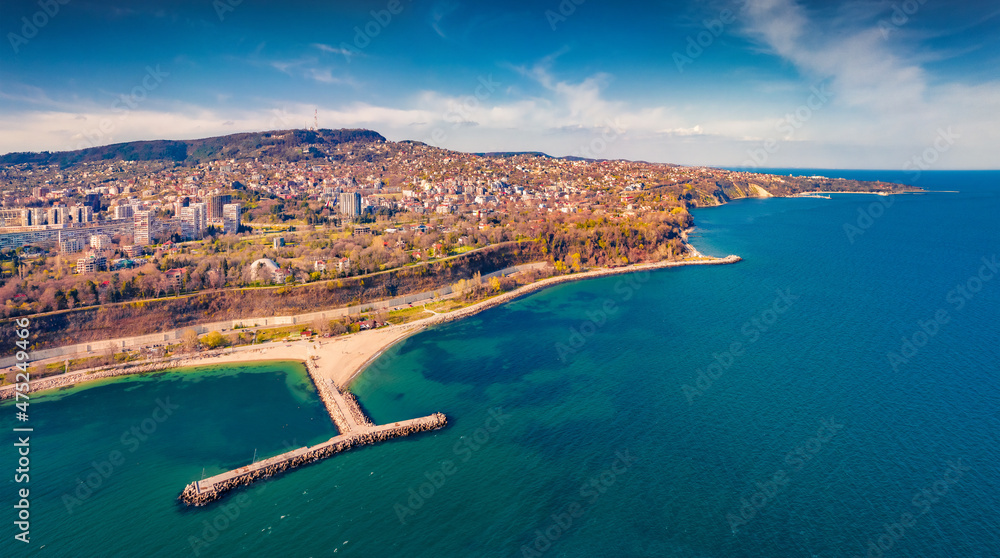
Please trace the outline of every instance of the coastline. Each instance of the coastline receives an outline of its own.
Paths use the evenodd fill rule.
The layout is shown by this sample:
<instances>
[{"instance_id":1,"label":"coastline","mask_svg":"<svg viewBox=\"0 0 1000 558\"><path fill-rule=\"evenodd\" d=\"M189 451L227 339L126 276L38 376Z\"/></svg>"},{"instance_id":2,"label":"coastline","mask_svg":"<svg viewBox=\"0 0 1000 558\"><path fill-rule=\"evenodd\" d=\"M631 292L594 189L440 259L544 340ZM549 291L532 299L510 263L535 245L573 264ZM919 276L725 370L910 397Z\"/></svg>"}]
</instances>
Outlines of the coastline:
<instances>
[{"instance_id":1,"label":"coastline","mask_svg":"<svg viewBox=\"0 0 1000 558\"><path fill-rule=\"evenodd\" d=\"M446 313L437 313L417 321L360 332L329 339L286 342L230 348L196 355L186 355L151 361L142 361L119 366L77 371L32 381L32 394L112 377L196 366L261 361L297 361L315 364L313 370L319 378L330 380L344 390L383 353L398 342L430 326L465 318L553 285L567 282L656 269L694 265L722 265L736 263L742 260L739 256L731 255L723 258L710 258L638 264L614 268L602 268L573 274L550 277L456 310ZM13 397L15 384L0 387L0 401Z\"/></svg>"},{"instance_id":2,"label":"coastline","mask_svg":"<svg viewBox=\"0 0 1000 558\"><path fill-rule=\"evenodd\" d=\"M910 191L894 192L875 191L867 192L842 191L813 191L809 192L799 192L790 197L805 197L816 194L851 194L872 195L885 196L914 193L920 193L918 192L908 192Z\"/></svg>"}]
</instances>

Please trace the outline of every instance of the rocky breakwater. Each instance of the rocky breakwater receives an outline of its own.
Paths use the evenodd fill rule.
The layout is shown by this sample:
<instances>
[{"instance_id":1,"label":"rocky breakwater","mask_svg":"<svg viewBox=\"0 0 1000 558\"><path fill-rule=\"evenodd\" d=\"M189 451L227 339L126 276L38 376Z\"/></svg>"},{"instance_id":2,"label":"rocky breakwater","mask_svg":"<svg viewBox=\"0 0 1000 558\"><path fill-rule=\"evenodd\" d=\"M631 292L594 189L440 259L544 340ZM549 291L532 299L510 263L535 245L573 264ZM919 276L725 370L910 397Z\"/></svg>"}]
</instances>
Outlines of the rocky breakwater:
<instances>
[{"instance_id":1,"label":"rocky breakwater","mask_svg":"<svg viewBox=\"0 0 1000 558\"><path fill-rule=\"evenodd\" d=\"M343 391L342 396L346 403L350 414L356 424L365 427L375 427L375 425L361 409L360 404L354 395L351 392Z\"/></svg>"},{"instance_id":2,"label":"rocky breakwater","mask_svg":"<svg viewBox=\"0 0 1000 558\"><path fill-rule=\"evenodd\" d=\"M321 460L354 447L368 445L394 438L442 428L447 424L447 417L440 412L425 417L369 428L349 434L340 435L316 446L300 448L238 469L187 485L179 496L179 500L188 505L203 506L219 498L229 491L275 475L300 466Z\"/></svg>"},{"instance_id":3,"label":"rocky breakwater","mask_svg":"<svg viewBox=\"0 0 1000 558\"><path fill-rule=\"evenodd\" d=\"M337 429L343 434L345 434L351 431L351 424L337 403L335 392L339 394L339 390L333 381L323 377L319 374L316 363L312 361L307 361L306 364L307 371L313 381L321 401L322 401Z\"/></svg>"},{"instance_id":4,"label":"rocky breakwater","mask_svg":"<svg viewBox=\"0 0 1000 558\"><path fill-rule=\"evenodd\" d=\"M107 378L161 371L178 366L175 362L155 361L143 363L132 363L106 368L96 368L67 373L35 380L31 384L32 391L36 392L70 386L83 382ZM15 398L14 383L0 388L0 400Z\"/></svg>"}]
</instances>

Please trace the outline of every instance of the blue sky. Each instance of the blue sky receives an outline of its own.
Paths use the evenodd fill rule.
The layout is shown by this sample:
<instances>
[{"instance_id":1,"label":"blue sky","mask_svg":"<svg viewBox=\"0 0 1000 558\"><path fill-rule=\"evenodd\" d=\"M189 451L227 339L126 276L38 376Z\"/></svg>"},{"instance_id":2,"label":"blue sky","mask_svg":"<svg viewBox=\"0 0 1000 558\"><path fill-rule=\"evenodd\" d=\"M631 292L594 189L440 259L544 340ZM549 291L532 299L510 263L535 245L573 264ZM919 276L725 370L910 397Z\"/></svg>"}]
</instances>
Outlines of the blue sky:
<instances>
[{"instance_id":1,"label":"blue sky","mask_svg":"<svg viewBox=\"0 0 1000 558\"><path fill-rule=\"evenodd\" d=\"M89 0L3 1L0 13L0 152L71 149L138 139L195 138L244 131L312 126L315 110L322 128L369 127L393 140L412 139L462 151L539 150L554 154L727 166L903 169L914 163L940 169L997 168L996 149L1000 144L1000 6L994 2L945 2L941 0L814 2L787 0L676 2L609 2L605 0L462 2L451 0L406 0L283 2L252 0L105 2Z\"/></svg>"}]
</instances>

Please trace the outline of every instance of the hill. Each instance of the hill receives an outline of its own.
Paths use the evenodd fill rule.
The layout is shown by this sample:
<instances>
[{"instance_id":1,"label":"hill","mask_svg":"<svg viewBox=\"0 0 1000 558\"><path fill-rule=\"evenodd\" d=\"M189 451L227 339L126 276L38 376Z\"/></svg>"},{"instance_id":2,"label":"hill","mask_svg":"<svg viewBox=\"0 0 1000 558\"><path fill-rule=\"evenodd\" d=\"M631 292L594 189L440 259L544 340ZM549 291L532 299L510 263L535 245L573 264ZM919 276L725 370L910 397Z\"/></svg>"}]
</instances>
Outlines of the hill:
<instances>
[{"instance_id":1,"label":"hill","mask_svg":"<svg viewBox=\"0 0 1000 558\"><path fill-rule=\"evenodd\" d=\"M64 169L77 163L121 160L134 161L172 161L187 164L192 164L221 159L238 159L271 158L288 161L300 160L321 156L310 147L351 142L366 143L383 143L387 140L375 131L361 129L288 130L242 133L192 140L168 140L136 141L62 152L15 152L0 156L0 165L15 165L28 163L36 165L58 165Z\"/></svg>"}]
</instances>

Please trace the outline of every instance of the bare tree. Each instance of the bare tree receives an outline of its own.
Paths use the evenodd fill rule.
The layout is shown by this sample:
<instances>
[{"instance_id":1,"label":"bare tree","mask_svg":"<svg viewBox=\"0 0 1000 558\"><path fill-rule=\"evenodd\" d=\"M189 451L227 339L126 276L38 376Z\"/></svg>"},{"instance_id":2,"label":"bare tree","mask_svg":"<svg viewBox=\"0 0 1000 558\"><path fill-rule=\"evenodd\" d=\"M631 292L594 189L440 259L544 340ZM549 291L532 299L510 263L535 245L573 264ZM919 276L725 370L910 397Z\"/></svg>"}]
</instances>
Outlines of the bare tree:
<instances>
[{"instance_id":1,"label":"bare tree","mask_svg":"<svg viewBox=\"0 0 1000 558\"><path fill-rule=\"evenodd\" d=\"M193 329L186 329L183 334L183 341L182 346L185 352L194 352L199 347L199 341L197 332Z\"/></svg>"}]
</instances>

